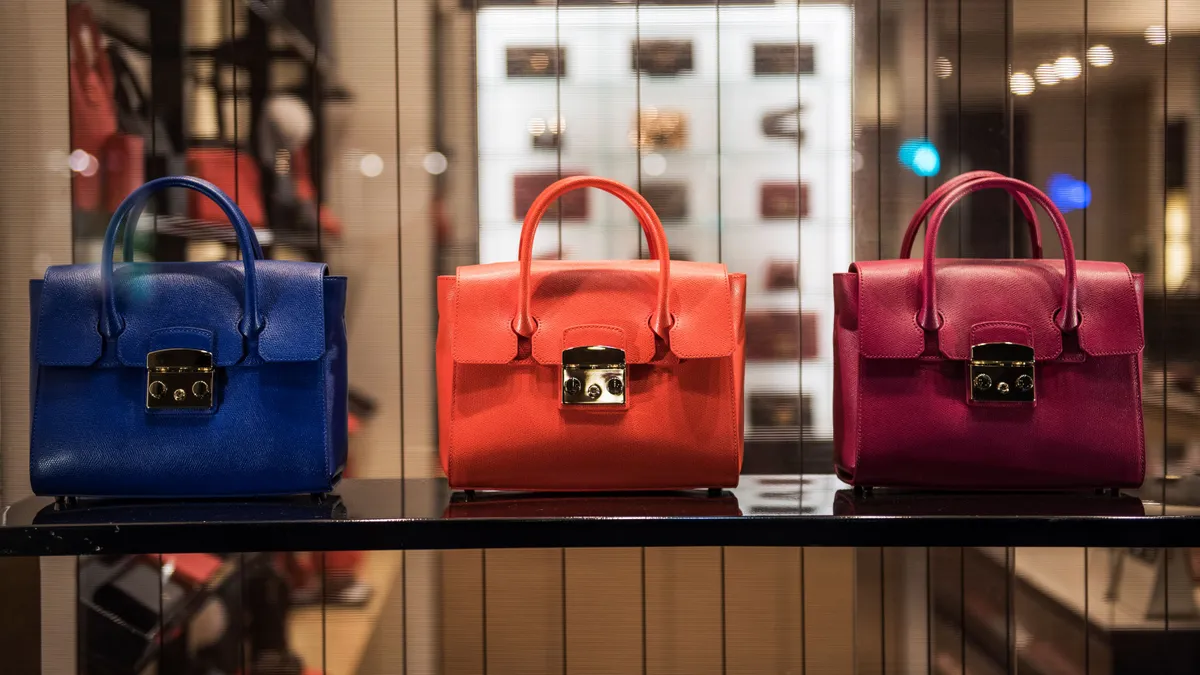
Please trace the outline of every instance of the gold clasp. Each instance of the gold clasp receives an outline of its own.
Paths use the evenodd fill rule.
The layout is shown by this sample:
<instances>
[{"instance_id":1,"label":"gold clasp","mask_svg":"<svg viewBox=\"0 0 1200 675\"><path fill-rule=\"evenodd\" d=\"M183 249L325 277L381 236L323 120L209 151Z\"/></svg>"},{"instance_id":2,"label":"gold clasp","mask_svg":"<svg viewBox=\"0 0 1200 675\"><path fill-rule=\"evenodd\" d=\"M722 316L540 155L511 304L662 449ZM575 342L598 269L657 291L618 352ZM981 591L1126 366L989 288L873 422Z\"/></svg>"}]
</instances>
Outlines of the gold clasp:
<instances>
[{"instance_id":1,"label":"gold clasp","mask_svg":"<svg viewBox=\"0 0 1200 675\"><path fill-rule=\"evenodd\" d=\"M562 353L562 377L561 400L563 405L625 405L627 371L624 350L605 346L586 346L567 349Z\"/></svg>"},{"instance_id":2,"label":"gold clasp","mask_svg":"<svg viewBox=\"0 0 1200 675\"><path fill-rule=\"evenodd\" d=\"M214 397L214 378L213 355L207 351L184 348L174 348L150 352L147 357L146 409L212 409Z\"/></svg>"},{"instance_id":3,"label":"gold clasp","mask_svg":"<svg viewBox=\"0 0 1200 675\"><path fill-rule=\"evenodd\" d=\"M971 401L992 402L1034 402L1036 398L1034 371L1035 361L1034 349L1030 346L1006 342L976 344L972 346L969 372Z\"/></svg>"}]
</instances>

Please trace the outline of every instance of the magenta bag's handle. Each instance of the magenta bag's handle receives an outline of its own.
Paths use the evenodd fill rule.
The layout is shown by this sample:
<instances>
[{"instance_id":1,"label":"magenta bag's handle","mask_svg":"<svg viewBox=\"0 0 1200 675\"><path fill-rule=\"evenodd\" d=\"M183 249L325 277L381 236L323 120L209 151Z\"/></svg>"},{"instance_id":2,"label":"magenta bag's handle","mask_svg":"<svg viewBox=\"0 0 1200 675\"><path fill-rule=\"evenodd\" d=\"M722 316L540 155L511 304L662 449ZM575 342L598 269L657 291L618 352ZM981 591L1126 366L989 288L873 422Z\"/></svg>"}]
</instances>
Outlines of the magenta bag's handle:
<instances>
[{"instance_id":1,"label":"magenta bag's handle","mask_svg":"<svg viewBox=\"0 0 1200 675\"><path fill-rule=\"evenodd\" d=\"M937 204L941 202L949 191L966 182L986 176L1003 176L997 172L980 170L965 173L951 179L933 191L920 206L909 223L902 242L899 255L899 259L909 259L913 245L921 225L929 213ZM1036 213L1029 199L1017 189L1006 188L1016 201L1029 227L1033 258L1043 258L1043 249L1041 235Z\"/></svg>"},{"instance_id":2,"label":"magenta bag's handle","mask_svg":"<svg viewBox=\"0 0 1200 675\"><path fill-rule=\"evenodd\" d=\"M937 332L941 324L936 304L935 264L936 236L947 213L952 206L966 195L986 188L1002 188L1011 192L1017 191L1031 198L1045 209L1054 223L1063 249L1064 267L1063 296L1061 309L1055 318L1057 326L1065 332L1077 329L1080 319L1077 306L1077 268L1072 239L1064 217L1047 195L1032 185L1016 179L995 175L976 178L958 185L947 193L934 209L930 217L926 236L921 279L922 289L922 303L918 319L924 330Z\"/></svg>"}]
</instances>

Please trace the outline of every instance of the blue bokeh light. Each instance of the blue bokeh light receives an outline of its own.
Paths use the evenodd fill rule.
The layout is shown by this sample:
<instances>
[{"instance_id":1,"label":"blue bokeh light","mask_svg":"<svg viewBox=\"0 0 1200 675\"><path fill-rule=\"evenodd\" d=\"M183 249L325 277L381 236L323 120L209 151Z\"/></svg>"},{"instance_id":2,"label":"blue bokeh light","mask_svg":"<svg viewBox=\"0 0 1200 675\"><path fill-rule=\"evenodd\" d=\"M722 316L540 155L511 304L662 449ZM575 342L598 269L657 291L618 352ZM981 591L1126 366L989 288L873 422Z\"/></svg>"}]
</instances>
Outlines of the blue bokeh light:
<instances>
[{"instance_id":1,"label":"blue bokeh light","mask_svg":"<svg viewBox=\"0 0 1200 675\"><path fill-rule=\"evenodd\" d=\"M1092 194L1090 186L1084 181L1075 178L1068 174L1058 173L1051 176L1047 185L1047 194L1057 207L1064 213L1074 210L1086 208L1090 205Z\"/></svg>"},{"instance_id":2,"label":"blue bokeh light","mask_svg":"<svg viewBox=\"0 0 1200 675\"><path fill-rule=\"evenodd\" d=\"M922 138L905 140L899 148L898 157L900 163L911 170L919 176L928 177L936 175L940 168L940 157L936 148L928 139Z\"/></svg>"}]
</instances>

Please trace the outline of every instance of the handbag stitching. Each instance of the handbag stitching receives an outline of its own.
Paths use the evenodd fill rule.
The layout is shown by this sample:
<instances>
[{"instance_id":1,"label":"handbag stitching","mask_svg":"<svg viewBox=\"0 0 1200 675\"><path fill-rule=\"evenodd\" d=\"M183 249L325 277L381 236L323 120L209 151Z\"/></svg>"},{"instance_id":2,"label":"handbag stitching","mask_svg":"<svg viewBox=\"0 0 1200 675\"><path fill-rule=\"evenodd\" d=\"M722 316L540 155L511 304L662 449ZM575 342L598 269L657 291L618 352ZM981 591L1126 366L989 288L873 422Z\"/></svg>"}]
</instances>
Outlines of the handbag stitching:
<instances>
[{"instance_id":1,"label":"handbag stitching","mask_svg":"<svg viewBox=\"0 0 1200 675\"><path fill-rule=\"evenodd\" d=\"M727 268L725 268L724 278L725 288L725 297L729 300L728 305L730 310L728 323L724 326L728 329L727 335L729 344L735 342L735 338L733 328L733 311L732 292ZM722 356L728 356L728 354L716 353L717 352L709 353L705 352L690 358L710 358Z\"/></svg>"},{"instance_id":2,"label":"handbag stitching","mask_svg":"<svg viewBox=\"0 0 1200 675\"><path fill-rule=\"evenodd\" d=\"M447 474L448 482L451 487L457 487L455 477L454 464L455 454L454 450L455 413L457 407L455 403L456 394L458 390L458 363L456 361L451 364L452 372L452 389L450 399L450 423L448 443L447 470Z\"/></svg>"},{"instance_id":3,"label":"handbag stitching","mask_svg":"<svg viewBox=\"0 0 1200 675\"><path fill-rule=\"evenodd\" d=\"M459 286L461 282L461 272L456 269L455 282L454 316L456 320L459 314L459 307L460 299L462 294L459 290ZM452 334L452 352L455 363L458 363L459 359L457 332ZM502 360L471 361L472 363L503 364L511 362L514 357L509 357ZM515 358L515 349L513 355Z\"/></svg>"},{"instance_id":4,"label":"handbag stitching","mask_svg":"<svg viewBox=\"0 0 1200 675\"><path fill-rule=\"evenodd\" d=\"M862 386L863 372L866 361L864 357L857 354L855 356L859 361L856 375L855 402L856 409L855 414L855 442L854 467L851 472L852 484L858 485L857 477L861 472L862 426L861 422L863 406Z\"/></svg>"},{"instance_id":5,"label":"handbag stitching","mask_svg":"<svg viewBox=\"0 0 1200 675\"><path fill-rule=\"evenodd\" d=\"M1145 477L1145 438L1143 416L1141 378L1137 368L1138 355L1129 357L1131 376L1130 381L1134 383L1135 397L1135 417L1137 422L1139 451L1138 455L1139 471L1138 484L1144 483Z\"/></svg>"},{"instance_id":6,"label":"handbag stitching","mask_svg":"<svg viewBox=\"0 0 1200 675\"><path fill-rule=\"evenodd\" d=\"M329 434L332 415L327 414L330 410L327 405L325 382L325 373L331 370L332 360L329 355L328 342L325 342L325 354L319 361L319 366L316 370L316 386L320 393L320 406L322 421L323 450L324 474L323 479L325 485L332 489L332 479L330 457L332 450Z\"/></svg>"},{"instance_id":7,"label":"handbag stitching","mask_svg":"<svg viewBox=\"0 0 1200 675\"><path fill-rule=\"evenodd\" d=\"M1134 310L1140 320L1141 319L1141 309L1138 305L1136 286L1133 279L1133 276L1128 267L1122 264L1131 293L1131 296L1134 300ZM1085 351L1093 356L1107 356L1128 353L1119 351L1098 351L1094 352L1088 349L1083 341L1084 334L1080 332L1080 345ZM1139 342L1144 346L1144 338L1143 334L1142 321L1138 320L1136 324L1137 333ZM1122 303L1123 307L1129 304L1127 301Z\"/></svg>"},{"instance_id":8,"label":"handbag stitching","mask_svg":"<svg viewBox=\"0 0 1200 675\"><path fill-rule=\"evenodd\" d=\"M733 478L736 486L740 475L741 463L738 450L742 439L737 417L737 398L734 384L733 365L734 358L731 356L722 360L725 365L724 369L727 375L728 392L734 404L730 406L732 429L731 435L734 466Z\"/></svg>"},{"instance_id":9,"label":"handbag stitching","mask_svg":"<svg viewBox=\"0 0 1200 675\"><path fill-rule=\"evenodd\" d=\"M870 354L865 356L869 358L877 356L881 358L915 358L920 356L923 350L923 343L921 348L910 354L905 352L897 354L886 353L879 355ZM866 275L861 272L861 267L860 271L855 273L858 277L858 300L857 305L860 311L864 306L862 300L866 279ZM870 321L864 327L861 315L859 315L858 320L860 338L859 345L859 352L862 353L863 345L868 342L867 338ZM917 315L913 316L913 325L916 329L918 335L923 335L923 329L917 322Z\"/></svg>"},{"instance_id":10,"label":"handbag stitching","mask_svg":"<svg viewBox=\"0 0 1200 675\"><path fill-rule=\"evenodd\" d=\"M46 277L48 276L50 270L48 267L43 277L42 293L39 296L39 307L38 315L39 335L36 347L36 355L38 363L42 365L62 366L75 365L72 361L52 361L43 359L42 354L42 349L43 337L46 333L41 328L41 320L44 308L45 292L48 285ZM95 356L91 357L90 362L93 363L101 357L103 353L103 338L101 337L100 346L96 351ZM89 350L88 355L92 354Z\"/></svg>"}]
</instances>

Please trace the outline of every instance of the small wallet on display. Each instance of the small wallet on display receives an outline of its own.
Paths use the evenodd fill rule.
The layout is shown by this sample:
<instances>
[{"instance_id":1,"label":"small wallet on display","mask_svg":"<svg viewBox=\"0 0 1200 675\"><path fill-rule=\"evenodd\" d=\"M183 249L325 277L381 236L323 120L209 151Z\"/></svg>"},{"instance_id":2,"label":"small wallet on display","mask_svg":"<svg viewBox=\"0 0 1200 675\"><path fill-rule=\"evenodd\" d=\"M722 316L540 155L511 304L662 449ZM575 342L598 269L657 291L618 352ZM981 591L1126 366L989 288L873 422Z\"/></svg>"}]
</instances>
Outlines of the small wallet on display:
<instances>
[{"instance_id":1,"label":"small wallet on display","mask_svg":"<svg viewBox=\"0 0 1200 675\"><path fill-rule=\"evenodd\" d=\"M566 76L566 55L565 48L552 46L538 47L507 47L506 54L507 77L512 78L539 77L546 77L550 78Z\"/></svg>"},{"instance_id":2,"label":"small wallet on display","mask_svg":"<svg viewBox=\"0 0 1200 675\"><path fill-rule=\"evenodd\" d=\"M784 290L797 289L799 285L799 262L794 260L777 260L769 260L767 267L765 285L767 290Z\"/></svg>"},{"instance_id":3,"label":"small wallet on display","mask_svg":"<svg viewBox=\"0 0 1200 675\"><path fill-rule=\"evenodd\" d=\"M808 217L808 187L805 183L785 182L763 183L760 187L760 216L765 219L793 219Z\"/></svg>"},{"instance_id":4,"label":"small wallet on display","mask_svg":"<svg viewBox=\"0 0 1200 675\"><path fill-rule=\"evenodd\" d=\"M583 175L579 172L568 173L541 172L515 175L513 185L514 219L522 221L536 198L547 188L561 178ZM576 190L565 194L552 204L546 214L546 218L553 219L560 217L564 219L586 219L589 214L588 191Z\"/></svg>"},{"instance_id":5,"label":"small wallet on display","mask_svg":"<svg viewBox=\"0 0 1200 675\"><path fill-rule=\"evenodd\" d=\"M639 111L634 121L634 127L630 135L635 145L643 151L680 150L687 146L689 138L689 118L684 111L646 107Z\"/></svg>"},{"instance_id":6,"label":"small wallet on display","mask_svg":"<svg viewBox=\"0 0 1200 675\"><path fill-rule=\"evenodd\" d=\"M809 44L784 43L780 44L755 44L753 48L754 52L754 72L755 76L768 75L787 75L812 74L815 70L813 45Z\"/></svg>"},{"instance_id":7,"label":"small wallet on display","mask_svg":"<svg viewBox=\"0 0 1200 675\"><path fill-rule=\"evenodd\" d=\"M755 393L750 395L750 422L753 427L770 428L806 428L812 424L812 404L810 396L787 393Z\"/></svg>"},{"instance_id":8,"label":"small wallet on display","mask_svg":"<svg viewBox=\"0 0 1200 675\"><path fill-rule=\"evenodd\" d=\"M763 116L761 123L763 135L769 138L796 140L798 144L804 142L804 133L799 118L804 106L795 106L787 109L766 112Z\"/></svg>"},{"instance_id":9,"label":"small wallet on display","mask_svg":"<svg viewBox=\"0 0 1200 675\"><path fill-rule=\"evenodd\" d=\"M636 72L640 72L655 76L675 76L693 71L693 46L690 41L676 40L638 40L631 45L631 68Z\"/></svg>"},{"instance_id":10,"label":"small wallet on display","mask_svg":"<svg viewBox=\"0 0 1200 675\"><path fill-rule=\"evenodd\" d=\"M818 318L815 312L804 312L799 314L795 312L766 310L747 312L745 320L746 344L746 358L756 360L791 360L813 358L818 355Z\"/></svg>"},{"instance_id":11,"label":"small wallet on display","mask_svg":"<svg viewBox=\"0 0 1200 675\"><path fill-rule=\"evenodd\" d=\"M532 147L536 149L557 149L563 147L563 141L562 137L565 130L565 122L561 117L557 119L531 118L528 123L528 131L530 135Z\"/></svg>"},{"instance_id":12,"label":"small wallet on display","mask_svg":"<svg viewBox=\"0 0 1200 675\"><path fill-rule=\"evenodd\" d=\"M680 182L661 182L657 183L645 183L642 188L642 193L660 218L664 220L676 220L686 218L688 214L688 187L686 183Z\"/></svg>"}]
</instances>

